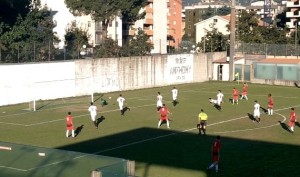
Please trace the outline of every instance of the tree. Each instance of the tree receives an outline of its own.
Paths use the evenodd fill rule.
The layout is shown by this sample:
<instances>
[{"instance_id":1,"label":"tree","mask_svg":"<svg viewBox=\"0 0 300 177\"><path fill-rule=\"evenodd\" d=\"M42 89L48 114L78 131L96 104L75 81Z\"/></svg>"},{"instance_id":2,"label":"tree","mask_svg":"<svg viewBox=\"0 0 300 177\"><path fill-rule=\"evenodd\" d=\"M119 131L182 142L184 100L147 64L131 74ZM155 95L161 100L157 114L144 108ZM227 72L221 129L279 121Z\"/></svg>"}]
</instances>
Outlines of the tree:
<instances>
[{"instance_id":1,"label":"tree","mask_svg":"<svg viewBox=\"0 0 300 177\"><path fill-rule=\"evenodd\" d=\"M211 52L226 51L228 46L228 42L229 37L224 35L215 28L213 28L212 31L208 31L204 37L202 39L197 45L197 49L204 52Z\"/></svg>"},{"instance_id":2,"label":"tree","mask_svg":"<svg viewBox=\"0 0 300 177\"><path fill-rule=\"evenodd\" d=\"M46 8L41 8L38 0L33 3L32 5L33 8L31 10L25 17L19 16L16 20L15 24L8 28L11 30L3 30L6 28L2 25L2 33L0 37L2 45L6 46L9 52L4 58L4 62L26 62L31 61L50 60L54 53L54 48L53 44L57 43L58 39L55 35L52 30L55 26L52 20L51 12Z\"/></svg>"},{"instance_id":3,"label":"tree","mask_svg":"<svg viewBox=\"0 0 300 177\"><path fill-rule=\"evenodd\" d=\"M96 0L98 1L92 0L65 0L65 2L71 13L76 16L85 15L91 15L92 19L96 21L97 22L101 22L102 24L102 34L104 39L108 38L107 37L107 28L109 24L113 19L116 15L117 16L121 15L121 17L129 21L134 21L137 19L141 18L139 12L142 7L144 7L147 2L147 0L125 0L127 1L119 0Z\"/></svg>"},{"instance_id":4,"label":"tree","mask_svg":"<svg viewBox=\"0 0 300 177\"><path fill-rule=\"evenodd\" d=\"M66 30L65 38L66 50L67 50L69 55L74 59L76 58L80 58L80 53L83 47L83 45L87 45L88 43L89 36L87 31L84 31L72 25L71 27Z\"/></svg>"},{"instance_id":5,"label":"tree","mask_svg":"<svg viewBox=\"0 0 300 177\"><path fill-rule=\"evenodd\" d=\"M286 14L287 10L285 9L284 11L276 16L276 23L277 27L282 28L286 28L286 24L289 20L286 16Z\"/></svg>"},{"instance_id":6,"label":"tree","mask_svg":"<svg viewBox=\"0 0 300 177\"><path fill-rule=\"evenodd\" d=\"M31 1L32 0L1 0L0 3L0 21L4 23L10 25L8 26L13 26L16 22L17 21L17 17L21 17L24 18L29 12L32 6Z\"/></svg>"},{"instance_id":7,"label":"tree","mask_svg":"<svg viewBox=\"0 0 300 177\"><path fill-rule=\"evenodd\" d=\"M105 58L118 57L119 55L120 50L121 50L117 43L117 42L110 38L107 38L105 43L101 43L101 44L96 46L94 49L95 50L94 57L99 58Z\"/></svg>"},{"instance_id":8,"label":"tree","mask_svg":"<svg viewBox=\"0 0 300 177\"><path fill-rule=\"evenodd\" d=\"M205 20L209 18L214 16L215 14L216 16L216 9L214 9L209 6L203 15L202 14L202 19Z\"/></svg>"},{"instance_id":9,"label":"tree","mask_svg":"<svg viewBox=\"0 0 300 177\"><path fill-rule=\"evenodd\" d=\"M130 56L142 56L150 53L153 48L153 44L149 43L149 37L143 30L139 28L137 34L130 40L129 45Z\"/></svg>"},{"instance_id":10,"label":"tree","mask_svg":"<svg viewBox=\"0 0 300 177\"><path fill-rule=\"evenodd\" d=\"M223 7L217 9L217 15L223 16L226 15L230 14L231 10L231 8L227 6L223 6Z\"/></svg>"},{"instance_id":11,"label":"tree","mask_svg":"<svg viewBox=\"0 0 300 177\"><path fill-rule=\"evenodd\" d=\"M239 40L246 43L261 43L263 40L263 38L259 32L257 26L258 28L258 22L259 22L257 17L256 12L248 12L244 10L243 10L240 15L239 19L238 20L238 28L237 33L238 31Z\"/></svg>"},{"instance_id":12,"label":"tree","mask_svg":"<svg viewBox=\"0 0 300 177\"><path fill-rule=\"evenodd\" d=\"M268 44L284 44L288 43L288 38L286 36L286 30L281 29L275 26L276 27L268 27L262 26L257 28L263 38L263 41L261 42Z\"/></svg>"}]
</instances>

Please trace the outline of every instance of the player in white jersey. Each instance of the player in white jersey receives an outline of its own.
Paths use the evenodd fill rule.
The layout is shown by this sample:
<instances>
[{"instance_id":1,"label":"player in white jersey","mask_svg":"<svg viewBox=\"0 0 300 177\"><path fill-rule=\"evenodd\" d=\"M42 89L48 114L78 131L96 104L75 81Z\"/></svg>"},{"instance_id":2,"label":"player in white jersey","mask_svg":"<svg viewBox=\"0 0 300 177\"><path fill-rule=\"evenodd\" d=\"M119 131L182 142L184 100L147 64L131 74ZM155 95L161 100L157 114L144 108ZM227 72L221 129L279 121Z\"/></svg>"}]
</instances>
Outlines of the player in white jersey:
<instances>
[{"instance_id":1,"label":"player in white jersey","mask_svg":"<svg viewBox=\"0 0 300 177\"><path fill-rule=\"evenodd\" d=\"M163 98L161 94L159 93L161 92L158 92L157 99L157 110L158 112L163 105Z\"/></svg>"},{"instance_id":2,"label":"player in white jersey","mask_svg":"<svg viewBox=\"0 0 300 177\"><path fill-rule=\"evenodd\" d=\"M173 87L172 91L170 92L172 92L173 106L176 106L178 102L177 99L178 93L178 89L175 88L177 87Z\"/></svg>"},{"instance_id":3,"label":"player in white jersey","mask_svg":"<svg viewBox=\"0 0 300 177\"><path fill-rule=\"evenodd\" d=\"M255 101L254 108L254 112L253 116L255 120L259 123L260 121L260 105L256 99Z\"/></svg>"},{"instance_id":4,"label":"player in white jersey","mask_svg":"<svg viewBox=\"0 0 300 177\"><path fill-rule=\"evenodd\" d=\"M221 105L223 102L224 94L220 91L222 90L218 90L217 99L217 104L219 107L219 109L221 109Z\"/></svg>"},{"instance_id":5,"label":"player in white jersey","mask_svg":"<svg viewBox=\"0 0 300 177\"><path fill-rule=\"evenodd\" d=\"M123 94L120 94L116 101L118 102L119 108L122 116L123 114L124 116L124 108L125 98L121 95Z\"/></svg>"},{"instance_id":6,"label":"player in white jersey","mask_svg":"<svg viewBox=\"0 0 300 177\"><path fill-rule=\"evenodd\" d=\"M96 117L97 115L97 108L93 103L92 101L90 104L90 108L89 106L88 110L90 113L91 119L94 124L95 127L98 128Z\"/></svg>"}]
</instances>

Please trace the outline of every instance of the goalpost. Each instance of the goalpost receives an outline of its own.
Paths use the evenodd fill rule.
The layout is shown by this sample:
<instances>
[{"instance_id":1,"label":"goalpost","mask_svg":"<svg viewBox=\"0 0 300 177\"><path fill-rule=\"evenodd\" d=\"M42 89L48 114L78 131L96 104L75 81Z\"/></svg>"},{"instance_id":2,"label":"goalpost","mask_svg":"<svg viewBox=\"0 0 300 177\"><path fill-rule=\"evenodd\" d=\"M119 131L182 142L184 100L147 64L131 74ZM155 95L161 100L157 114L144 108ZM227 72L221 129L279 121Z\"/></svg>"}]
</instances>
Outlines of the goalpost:
<instances>
[{"instance_id":1,"label":"goalpost","mask_svg":"<svg viewBox=\"0 0 300 177\"><path fill-rule=\"evenodd\" d=\"M70 104L80 101L79 99L83 99L77 97L73 94L68 95L64 94L59 95L55 94L53 98L44 95L46 94L54 92L60 91L61 87L64 84L70 84L69 80L54 80L52 81L45 81L41 82L33 83L30 84L30 90L28 94L29 98L28 109L30 111L37 111L44 108L54 107L58 107L60 105L71 103ZM80 102L85 102L88 106L90 102L95 102L102 98L104 94L102 93L95 92L95 78L93 77L84 77L86 78L81 78L81 81L84 85L85 86L81 89L85 89L87 95L80 95L86 97ZM68 92L65 89L64 92ZM51 90L54 89L56 90Z\"/></svg>"}]
</instances>

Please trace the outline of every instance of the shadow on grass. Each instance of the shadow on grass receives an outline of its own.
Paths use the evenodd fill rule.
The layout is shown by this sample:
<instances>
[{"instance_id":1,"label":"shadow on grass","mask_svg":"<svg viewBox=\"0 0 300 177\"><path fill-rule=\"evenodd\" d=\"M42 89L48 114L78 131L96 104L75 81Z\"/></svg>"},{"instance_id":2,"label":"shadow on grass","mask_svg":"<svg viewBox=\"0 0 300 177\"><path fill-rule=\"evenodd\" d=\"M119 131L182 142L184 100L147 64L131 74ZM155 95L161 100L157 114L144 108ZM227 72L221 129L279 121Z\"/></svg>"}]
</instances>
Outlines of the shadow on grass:
<instances>
[{"instance_id":1,"label":"shadow on grass","mask_svg":"<svg viewBox=\"0 0 300 177\"><path fill-rule=\"evenodd\" d=\"M75 137L77 137L81 132L84 126L85 125L80 125L82 126L77 127L74 132L75 133Z\"/></svg>"},{"instance_id":2,"label":"shadow on grass","mask_svg":"<svg viewBox=\"0 0 300 177\"><path fill-rule=\"evenodd\" d=\"M291 132L288 125L286 123L279 121L278 121L283 129L289 132Z\"/></svg>"},{"instance_id":3,"label":"shadow on grass","mask_svg":"<svg viewBox=\"0 0 300 177\"><path fill-rule=\"evenodd\" d=\"M214 104L213 107L217 109L219 111L221 111L221 106L217 105L219 104Z\"/></svg>"},{"instance_id":4,"label":"shadow on grass","mask_svg":"<svg viewBox=\"0 0 300 177\"><path fill-rule=\"evenodd\" d=\"M300 127L300 123L299 122L295 122L295 125L299 127Z\"/></svg>"},{"instance_id":5,"label":"shadow on grass","mask_svg":"<svg viewBox=\"0 0 300 177\"><path fill-rule=\"evenodd\" d=\"M112 174L123 169L125 164L119 162L123 159L127 159L136 161L136 177L157 177L157 175L164 177L180 177L184 176L193 177L213 177L217 176L228 177L285 177L288 169L297 169L300 162L300 148L298 145L282 144L272 142L251 140L245 139L233 138L221 135L222 149L221 147L220 164L221 174L218 174L213 171L206 171L207 166L212 163L211 150L211 146L217 135L198 136L196 129L184 132L173 131L165 128L149 128L145 127L88 140L79 142L80 139L75 139L71 144L53 149L43 149L43 152L47 151L45 156L38 158L33 158L27 154L37 155L41 150L37 147L18 145L22 147L17 149L16 145L5 144L1 141L1 146L8 146L13 147L12 153L4 153L7 151L0 151L1 155L4 160L0 161L2 166L14 167L16 162L19 169L27 169L32 166L35 167L25 172L3 168L0 172L0 176L37 177L43 176L52 177L67 177L72 176L76 177L89 176L91 171L100 167L106 167L107 171ZM298 170L289 170L289 176L299 176ZM104 156L91 157L77 152L102 155ZM121 158L118 162L110 157ZM98 160L96 164L92 163L94 158ZM31 164L26 164L29 157ZM23 168L20 161L22 159L24 164ZM111 167L114 163L117 167ZM280 125L286 127L285 123ZM293 135L287 134L287 137ZM66 151L58 151L59 150L68 150Z\"/></svg>"},{"instance_id":6,"label":"shadow on grass","mask_svg":"<svg viewBox=\"0 0 300 177\"><path fill-rule=\"evenodd\" d=\"M268 110L266 108L262 107L259 108L266 114L268 114Z\"/></svg>"},{"instance_id":7,"label":"shadow on grass","mask_svg":"<svg viewBox=\"0 0 300 177\"><path fill-rule=\"evenodd\" d=\"M169 176L168 172L159 171L153 172L156 166L173 169L181 169L201 171L205 173L207 177L212 177L217 175L214 171L206 172L206 167L212 162L211 155L211 145L216 136L206 135L208 136L199 136L196 131L192 133L188 132L177 132L162 127L158 129L152 128L142 128L116 134L100 138L60 147L57 148L65 150L76 151L87 153L92 153L138 161L136 168L139 177L153 177L156 172L163 176ZM222 145L220 165L222 172L222 176L226 176L230 177L235 176L251 177L254 175L260 177L270 176L275 177L284 176L288 168L296 169L300 161L299 157L300 153L299 146L261 141L250 140L231 138L221 136ZM281 152L287 152L294 154L292 157ZM281 127L286 127L286 124L282 123ZM252 163L259 159L260 163ZM276 166L279 160L281 165ZM251 120L251 114L247 114ZM288 163L293 159L294 163ZM294 175L299 174L295 170Z\"/></svg>"},{"instance_id":8,"label":"shadow on grass","mask_svg":"<svg viewBox=\"0 0 300 177\"><path fill-rule=\"evenodd\" d=\"M130 108L126 106L126 108L125 106L121 112L121 115L125 115L126 112L131 110L130 109Z\"/></svg>"},{"instance_id":9,"label":"shadow on grass","mask_svg":"<svg viewBox=\"0 0 300 177\"><path fill-rule=\"evenodd\" d=\"M100 123L101 123L106 119L104 118L106 117L102 116L96 120L96 126L98 127Z\"/></svg>"},{"instance_id":10,"label":"shadow on grass","mask_svg":"<svg viewBox=\"0 0 300 177\"><path fill-rule=\"evenodd\" d=\"M247 113L248 118L252 121L253 121L257 122L257 120L258 119L254 118L253 114L249 113Z\"/></svg>"}]
</instances>

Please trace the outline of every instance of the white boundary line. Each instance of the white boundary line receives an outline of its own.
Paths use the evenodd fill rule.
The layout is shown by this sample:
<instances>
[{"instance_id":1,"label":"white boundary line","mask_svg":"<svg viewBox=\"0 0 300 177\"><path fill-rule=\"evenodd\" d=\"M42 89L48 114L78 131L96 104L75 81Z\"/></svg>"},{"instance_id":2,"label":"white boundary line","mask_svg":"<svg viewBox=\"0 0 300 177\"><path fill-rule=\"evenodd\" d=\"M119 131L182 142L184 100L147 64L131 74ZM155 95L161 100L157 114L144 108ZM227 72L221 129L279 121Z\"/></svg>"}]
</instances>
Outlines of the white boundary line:
<instances>
[{"instance_id":1,"label":"white boundary line","mask_svg":"<svg viewBox=\"0 0 300 177\"><path fill-rule=\"evenodd\" d=\"M10 125L21 126L28 127L38 125L51 123L60 121L64 121L66 119L60 118L62 119L57 119L49 121L45 121L32 124L24 124L14 123L4 122L0 122L0 124L5 124ZM111 109L113 110L101 111L100 114L103 113L107 113L112 112L119 111L119 109ZM152 106L156 104L147 104L149 105L144 105L133 107L131 108L139 108L143 107ZM77 118L91 115L89 114L83 114L81 115L75 116L72 118Z\"/></svg>"},{"instance_id":2,"label":"white boundary line","mask_svg":"<svg viewBox=\"0 0 300 177\"><path fill-rule=\"evenodd\" d=\"M24 169L16 168L4 166L0 166L0 168L2 168L14 170L19 171L26 172L29 170Z\"/></svg>"}]
</instances>

